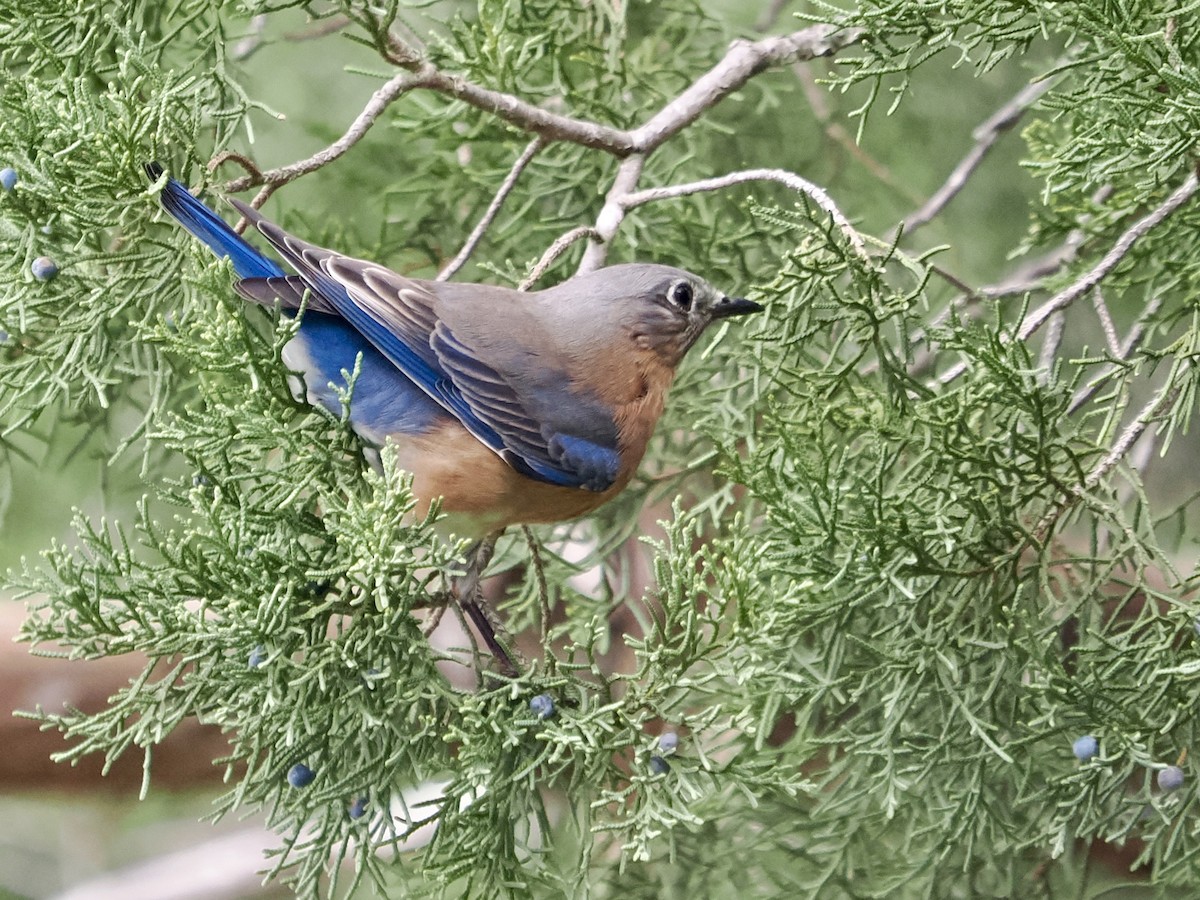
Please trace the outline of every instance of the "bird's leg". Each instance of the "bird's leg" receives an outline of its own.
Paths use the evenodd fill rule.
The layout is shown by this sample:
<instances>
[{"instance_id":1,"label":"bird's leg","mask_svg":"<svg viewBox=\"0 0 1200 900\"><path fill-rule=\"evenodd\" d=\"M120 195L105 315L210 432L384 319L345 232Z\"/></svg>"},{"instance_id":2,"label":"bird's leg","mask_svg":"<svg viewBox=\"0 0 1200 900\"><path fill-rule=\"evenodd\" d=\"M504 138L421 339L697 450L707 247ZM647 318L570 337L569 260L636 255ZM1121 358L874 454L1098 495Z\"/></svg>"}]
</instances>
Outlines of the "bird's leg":
<instances>
[{"instance_id":1,"label":"bird's leg","mask_svg":"<svg viewBox=\"0 0 1200 900\"><path fill-rule=\"evenodd\" d=\"M477 542L468 549L466 572L453 580L452 591L461 609L474 625L505 676L516 677L519 671L512 658L496 637L497 630L503 632L503 628L483 598L481 588L481 575L492 557L499 531Z\"/></svg>"}]
</instances>

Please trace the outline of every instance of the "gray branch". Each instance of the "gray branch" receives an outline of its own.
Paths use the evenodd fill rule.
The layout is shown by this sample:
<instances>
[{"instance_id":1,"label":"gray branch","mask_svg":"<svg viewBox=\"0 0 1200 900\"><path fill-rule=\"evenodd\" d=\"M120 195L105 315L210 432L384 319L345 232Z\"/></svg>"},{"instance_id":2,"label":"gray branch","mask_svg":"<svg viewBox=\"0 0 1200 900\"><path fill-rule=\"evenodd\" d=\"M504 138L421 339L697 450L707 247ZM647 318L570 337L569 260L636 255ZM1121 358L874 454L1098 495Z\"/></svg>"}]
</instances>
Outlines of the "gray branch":
<instances>
[{"instance_id":1,"label":"gray branch","mask_svg":"<svg viewBox=\"0 0 1200 900\"><path fill-rule=\"evenodd\" d=\"M817 25L784 36L768 37L755 42L735 41L723 59L644 124L630 133L633 144L631 152L647 153L696 120L704 112L741 87L754 76L772 67L829 56L861 39L863 32L859 29L842 30L830 25Z\"/></svg>"},{"instance_id":2,"label":"gray branch","mask_svg":"<svg viewBox=\"0 0 1200 900\"><path fill-rule=\"evenodd\" d=\"M596 229L589 226L579 226L562 235L546 250L527 276L519 285L519 290L527 290L542 277L556 259L572 245L580 240L587 238L596 241L600 239Z\"/></svg>"},{"instance_id":3,"label":"gray branch","mask_svg":"<svg viewBox=\"0 0 1200 900\"><path fill-rule=\"evenodd\" d=\"M397 98L420 84L420 80L405 72L396 75L376 91L367 104L347 130L339 139L307 159L264 172L252 173L235 179L226 185L226 192L235 193L260 184L279 185L322 167L343 155L363 138L386 108Z\"/></svg>"},{"instance_id":4,"label":"gray branch","mask_svg":"<svg viewBox=\"0 0 1200 900\"><path fill-rule=\"evenodd\" d=\"M1121 434L1107 453L1086 476L1081 490L1090 490L1095 488L1109 471L1113 469L1126 455L1135 443L1150 426L1163 417L1179 396L1183 386L1171 378L1154 398L1150 400L1136 418Z\"/></svg>"},{"instance_id":5,"label":"gray branch","mask_svg":"<svg viewBox=\"0 0 1200 900\"><path fill-rule=\"evenodd\" d=\"M449 280L465 264L478 245L486 231L491 225L506 199L514 188L521 174L535 156L545 144L544 139L538 136L530 142L515 163L494 197L488 208L455 258L443 268L435 279L439 281Z\"/></svg>"},{"instance_id":6,"label":"gray branch","mask_svg":"<svg viewBox=\"0 0 1200 900\"><path fill-rule=\"evenodd\" d=\"M1065 308L1099 284L1121 261L1140 238L1160 224L1195 195L1200 186L1200 180L1194 170L1175 191L1163 203L1124 232L1099 262L1082 277L1059 293L1029 315L1022 324L1017 334L1018 340L1024 340L1036 331L1047 318L1058 310Z\"/></svg>"},{"instance_id":7,"label":"gray branch","mask_svg":"<svg viewBox=\"0 0 1200 900\"><path fill-rule=\"evenodd\" d=\"M624 198L633 191L641 174L645 159L643 155L634 155L622 160L615 178L606 196L605 202L597 217L594 229L598 240L587 247L578 270L580 274L604 265L609 244L619 228L625 216Z\"/></svg>"},{"instance_id":8,"label":"gray branch","mask_svg":"<svg viewBox=\"0 0 1200 900\"><path fill-rule=\"evenodd\" d=\"M1028 84L1009 101L975 129L972 134L975 142L971 149L957 165L940 188L918 209L904 219L901 227L906 236L934 219L964 187L992 148L1002 135L1016 125L1027 109L1051 87L1052 82L1048 79L1039 82Z\"/></svg>"},{"instance_id":9,"label":"gray branch","mask_svg":"<svg viewBox=\"0 0 1200 900\"><path fill-rule=\"evenodd\" d=\"M780 169L751 169L686 184L653 188L626 194L616 200L625 211L646 203L685 196L697 193L714 191L751 181L775 181L807 196L823 211L828 214L860 257L867 262L871 262L862 237L823 188L789 171Z\"/></svg>"},{"instance_id":10,"label":"gray branch","mask_svg":"<svg viewBox=\"0 0 1200 900\"><path fill-rule=\"evenodd\" d=\"M1144 337L1150 321L1162 306L1162 297L1156 294L1148 303L1124 341L1113 352L1116 362L1109 364L1086 385L1078 390L1073 397L1067 412L1071 415L1084 405L1112 376L1128 368L1123 364L1140 345Z\"/></svg>"},{"instance_id":11,"label":"gray branch","mask_svg":"<svg viewBox=\"0 0 1200 900\"><path fill-rule=\"evenodd\" d=\"M862 39L861 29L842 30L830 25L817 25L783 36L768 37L754 42L736 41L716 65L639 127L627 131L603 124L554 113L515 96L476 85L459 76L443 72L394 35L389 38L387 57L404 70L389 80L374 95L341 138L310 157L282 167L237 178L225 186L228 192L238 192L261 183L282 184L330 163L362 139L384 110L396 99L412 89L426 89L451 96L498 117L524 131L542 138L545 142L566 141L622 157L649 153L762 71L775 66L830 55Z\"/></svg>"},{"instance_id":12,"label":"gray branch","mask_svg":"<svg viewBox=\"0 0 1200 900\"><path fill-rule=\"evenodd\" d=\"M1159 206L1135 223L1121 235L1110 249L1092 269L1025 317L1016 334L1015 339L1024 341L1037 331L1054 313L1064 309L1098 285L1125 257L1140 238L1160 224L1195 195L1200 188L1200 180L1193 170L1175 191ZM943 384L950 382L962 374L967 368L967 362L960 362L943 374L939 380Z\"/></svg>"}]
</instances>

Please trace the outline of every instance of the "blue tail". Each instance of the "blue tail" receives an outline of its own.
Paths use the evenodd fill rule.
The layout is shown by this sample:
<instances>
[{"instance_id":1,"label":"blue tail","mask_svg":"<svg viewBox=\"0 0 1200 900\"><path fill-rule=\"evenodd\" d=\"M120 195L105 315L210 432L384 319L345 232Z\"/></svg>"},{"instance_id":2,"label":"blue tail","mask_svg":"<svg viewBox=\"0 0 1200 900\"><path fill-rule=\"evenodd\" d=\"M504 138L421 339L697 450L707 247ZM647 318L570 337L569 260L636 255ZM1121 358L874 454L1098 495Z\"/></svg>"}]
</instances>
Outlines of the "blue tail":
<instances>
[{"instance_id":1,"label":"blue tail","mask_svg":"<svg viewBox=\"0 0 1200 900\"><path fill-rule=\"evenodd\" d=\"M342 414L342 401L338 391L348 387L344 372L352 372L360 365L350 416L353 425L370 443L381 443L388 434L425 434L448 414L343 318L309 309L302 320L295 342L296 352L293 365L303 373L309 397L336 415ZM169 177L159 197L164 209L219 258L230 258L240 279L260 279L287 276L283 267L251 246L213 211L191 195L181 182ZM164 171L161 165L151 162L144 169L152 181L160 180ZM283 315L295 315L295 309L282 308Z\"/></svg>"},{"instance_id":2,"label":"blue tail","mask_svg":"<svg viewBox=\"0 0 1200 900\"><path fill-rule=\"evenodd\" d=\"M211 209L191 195L185 186L176 179L169 177L159 197L164 209L190 233L201 241L219 258L229 257L239 278L263 278L287 275L279 264L262 254L240 236ZM151 162L144 167L151 181L157 181L165 171L159 163Z\"/></svg>"}]
</instances>

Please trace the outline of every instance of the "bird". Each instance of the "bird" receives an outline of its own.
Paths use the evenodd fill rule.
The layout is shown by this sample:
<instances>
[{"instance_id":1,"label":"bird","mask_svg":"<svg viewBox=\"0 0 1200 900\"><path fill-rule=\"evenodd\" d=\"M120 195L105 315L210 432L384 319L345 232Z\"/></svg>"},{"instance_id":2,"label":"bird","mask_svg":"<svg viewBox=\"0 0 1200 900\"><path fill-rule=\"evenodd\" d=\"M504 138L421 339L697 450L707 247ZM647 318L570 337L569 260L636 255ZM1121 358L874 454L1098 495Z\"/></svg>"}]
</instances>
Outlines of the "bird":
<instances>
[{"instance_id":1,"label":"bird","mask_svg":"<svg viewBox=\"0 0 1200 900\"><path fill-rule=\"evenodd\" d=\"M371 449L394 443L397 465L409 472L418 515L437 502L450 530L483 546L510 525L560 522L588 514L624 490L635 474L659 418L679 362L713 322L763 311L760 303L724 294L695 274L663 264L627 263L598 268L539 291L521 291L502 286L409 278L382 265L317 246L291 234L239 199L228 200L289 268L259 251L156 162L144 166L165 211L220 258L228 258L237 277L232 289L248 301L302 317L296 335L283 349L284 364L302 376L306 400L339 416L347 389L345 373L357 370L347 415L351 427Z\"/></svg>"}]
</instances>

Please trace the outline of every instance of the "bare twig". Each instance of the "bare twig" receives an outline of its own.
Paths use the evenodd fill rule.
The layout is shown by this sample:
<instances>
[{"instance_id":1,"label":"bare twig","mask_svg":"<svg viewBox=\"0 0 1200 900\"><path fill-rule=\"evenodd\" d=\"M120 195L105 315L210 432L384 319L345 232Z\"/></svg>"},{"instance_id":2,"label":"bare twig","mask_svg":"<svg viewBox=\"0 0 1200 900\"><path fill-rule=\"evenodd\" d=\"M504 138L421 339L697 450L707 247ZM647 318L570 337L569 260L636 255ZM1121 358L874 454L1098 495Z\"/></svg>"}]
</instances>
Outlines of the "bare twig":
<instances>
[{"instance_id":1,"label":"bare twig","mask_svg":"<svg viewBox=\"0 0 1200 900\"><path fill-rule=\"evenodd\" d=\"M752 169L681 185L653 188L626 195L619 201L625 209L630 209L645 203L721 189L750 181L775 181L807 196L823 211L829 215L859 256L869 262L870 258L860 235L824 189L789 171L777 169Z\"/></svg>"},{"instance_id":2,"label":"bare twig","mask_svg":"<svg viewBox=\"0 0 1200 900\"><path fill-rule=\"evenodd\" d=\"M1001 281L979 289L976 295L980 298L993 299L1023 294L1038 290L1043 287L1047 279L1060 271L1077 257L1079 248L1085 237L1083 229L1074 229L1058 247L1018 267Z\"/></svg>"},{"instance_id":3,"label":"bare twig","mask_svg":"<svg viewBox=\"0 0 1200 900\"><path fill-rule=\"evenodd\" d=\"M755 30L761 33L769 30L774 27L783 9L787 4L788 0L771 0L754 25Z\"/></svg>"},{"instance_id":4,"label":"bare twig","mask_svg":"<svg viewBox=\"0 0 1200 900\"><path fill-rule=\"evenodd\" d=\"M266 186L254 201L258 207L274 188L334 161L360 141L392 102L413 89L427 89L451 96L492 114L535 136L515 165L457 256L437 276L445 281L460 269L483 237L526 165L541 148L554 141L571 142L622 157L622 162L593 228L575 229L555 241L522 284L523 288L535 282L565 249L584 236L593 238L581 261L580 272L603 266L609 245L630 206L660 198L654 194L634 195L646 156L760 72L775 66L831 55L863 38L863 31L820 24L782 36L767 37L757 41L735 41L722 59L637 128L628 131L555 113L509 94L485 88L439 69L394 32L386 31L380 52L403 70L378 89L341 138L306 159L263 172L244 157L226 154L213 158L210 169L228 160L240 161L249 173L228 183L226 190L233 193L260 184ZM783 182L808 195L833 217L860 255L867 258L860 238L823 190L791 173L771 170L757 170L706 183L677 188L662 197L718 188L741 181L766 178Z\"/></svg>"},{"instance_id":5,"label":"bare twig","mask_svg":"<svg viewBox=\"0 0 1200 900\"><path fill-rule=\"evenodd\" d=\"M1041 288L1047 278L1056 274L1075 259L1087 236L1084 228L1093 217L1089 212L1079 217L1079 227L1071 230L1059 246L1034 259L1025 262L1000 282L980 289L979 294L984 297L994 298L1022 294ZM1095 191L1089 200L1097 207L1106 202L1113 192L1112 185L1104 185Z\"/></svg>"},{"instance_id":6,"label":"bare twig","mask_svg":"<svg viewBox=\"0 0 1200 900\"><path fill-rule=\"evenodd\" d=\"M622 160L612 185L607 193L604 205L597 217L594 229L598 239L588 246L581 261L578 272L583 273L604 265L607 255L608 247L624 219L626 208L624 204L625 198L630 195L635 187L643 169L645 157L639 154Z\"/></svg>"},{"instance_id":7,"label":"bare twig","mask_svg":"<svg viewBox=\"0 0 1200 900\"><path fill-rule=\"evenodd\" d=\"M260 183L264 180L262 172L254 161L242 154L234 151L226 150L215 155L206 165L206 169L210 174L218 167L226 162L234 162L243 167L255 182L252 183Z\"/></svg>"},{"instance_id":8,"label":"bare twig","mask_svg":"<svg viewBox=\"0 0 1200 900\"><path fill-rule=\"evenodd\" d=\"M1200 180L1194 170L1175 191L1163 203L1124 232L1099 262L1082 277L1059 293L1026 317L1017 334L1018 339L1023 340L1036 331L1049 315L1066 307L1100 283L1120 262L1140 238L1160 224L1194 195L1200 187Z\"/></svg>"},{"instance_id":9,"label":"bare twig","mask_svg":"<svg viewBox=\"0 0 1200 900\"><path fill-rule=\"evenodd\" d=\"M515 163L494 197L488 208L457 255L437 275L436 280L445 281L452 277L467 261L478 245L487 229L489 228L508 196L514 188L520 176L536 154L546 145L544 139L539 136L531 140Z\"/></svg>"},{"instance_id":10,"label":"bare twig","mask_svg":"<svg viewBox=\"0 0 1200 900\"><path fill-rule=\"evenodd\" d=\"M1080 484L1068 488L1066 498L1057 504L1044 515L1033 530L1033 534L1044 537L1056 520L1083 498L1086 493L1096 488L1107 474L1112 471L1130 451L1151 425L1160 419L1174 403L1182 391L1182 385L1169 378L1153 399L1149 401L1135 419L1124 430L1101 460L1097 462ZM1138 463L1145 465L1147 460L1139 459Z\"/></svg>"},{"instance_id":11,"label":"bare twig","mask_svg":"<svg viewBox=\"0 0 1200 900\"><path fill-rule=\"evenodd\" d=\"M913 344L927 341L930 332L946 323L954 315L970 321L977 318L984 309L983 301L1028 293L1040 289L1048 278L1072 260L1083 237L1081 231L1072 233L1060 247L1023 266L1000 282L975 289L966 289L938 313L927 327L917 329L910 338ZM938 354L928 346L915 356L908 368L909 375L917 377L927 372L936 360ZM875 371L879 366L877 360L864 370L865 375ZM959 279L947 278L952 284Z\"/></svg>"},{"instance_id":12,"label":"bare twig","mask_svg":"<svg viewBox=\"0 0 1200 900\"><path fill-rule=\"evenodd\" d=\"M1052 314L1065 308L1099 284L1120 262L1140 238L1160 224L1200 190L1200 181L1195 172L1191 172L1181 185L1158 207L1136 222L1122 234L1099 262L1080 278L1025 317L1015 336L1017 340L1024 341L1041 327ZM967 368L967 362L959 362L940 377L939 381L944 384L960 376Z\"/></svg>"},{"instance_id":13,"label":"bare twig","mask_svg":"<svg viewBox=\"0 0 1200 900\"><path fill-rule=\"evenodd\" d=\"M422 628L423 635L428 639L437 630L440 625L445 613L452 605L451 601L448 598L447 601L436 607L427 625Z\"/></svg>"},{"instance_id":14,"label":"bare twig","mask_svg":"<svg viewBox=\"0 0 1200 900\"><path fill-rule=\"evenodd\" d=\"M629 131L553 113L508 94L484 88L443 72L408 51L399 52L393 60L418 76L423 87L453 96L497 116L526 131L538 134L550 141L567 141L621 156L650 152L761 72L772 67L831 55L861 39L863 32L859 29L842 29L829 25L816 25L787 35L767 37L755 42L735 41L722 59L641 126Z\"/></svg>"},{"instance_id":15,"label":"bare twig","mask_svg":"<svg viewBox=\"0 0 1200 900\"><path fill-rule=\"evenodd\" d=\"M1158 456L1159 443L1153 433L1147 430L1128 453L1127 467L1137 475L1137 481L1144 483L1150 466ZM1116 502L1123 510L1144 489L1132 479L1124 479L1115 489ZM1111 536L1111 532L1106 529L1103 533L1106 539ZM1122 523L1123 529L1133 531L1128 524ZM1171 567L1169 561L1166 566ZM1107 549L1101 552L1107 553ZM1187 752L1185 747L1183 754Z\"/></svg>"},{"instance_id":16,"label":"bare twig","mask_svg":"<svg viewBox=\"0 0 1200 900\"><path fill-rule=\"evenodd\" d=\"M1023 263L1001 281L975 290L965 290L942 310L927 329L918 330L912 337L914 343L925 340L929 330L944 324L953 314L969 319L977 317L983 309L982 301L1029 293L1041 289L1047 279L1055 274L1075 259L1086 236L1083 226L1091 218L1090 214L1081 217L1081 227L1073 229L1059 246L1041 256ZM916 377L927 371L937 358L932 348L925 348L909 367L909 374ZM1093 204L1103 203L1112 193L1112 186L1104 186L1092 195ZM870 368L879 368L877 363Z\"/></svg>"},{"instance_id":17,"label":"bare twig","mask_svg":"<svg viewBox=\"0 0 1200 900\"><path fill-rule=\"evenodd\" d=\"M1110 353L1117 357L1121 352L1121 345L1116 333L1115 328L1100 288L1098 284L1092 293L1093 305L1098 317Z\"/></svg>"},{"instance_id":18,"label":"bare twig","mask_svg":"<svg viewBox=\"0 0 1200 900\"><path fill-rule=\"evenodd\" d=\"M704 112L741 87L752 77L772 67L829 56L859 41L863 35L862 29L841 29L828 25L816 25L787 35L764 38L755 42L735 41L723 59L644 124L630 133L633 145L630 152L649 152L694 121Z\"/></svg>"},{"instance_id":19,"label":"bare twig","mask_svg":"<svg viewBox=\"0 0 1200 900\"><path fill-rule=\"evenodd\" d=\"M1136 418L1121 434L1107 453L1093 468L1086 477L1080 490L1092 490L1124 457L1149 426L1158 421L1176 400L1182 390L1182 385L1172 379L1167 382L1154 398L1150 400Z\"/></svg>"},{"instance_id":20,"label":"bare twig","mask_svg":"<svg viewBox=\"0 0 1200 900\"><path fill-rule=\"evenodd\" d=\"M1147 324L1162 306L1162 296L1156 295L1149 302L1131 329L1124 342L1117 347L1114 355L1118 361L1127 360L1130 355L1140 344L1145 334ZM1126 367L1117 363L1110 364L1075 394L1067 410L1068 414L1074 413L1093 396L1108 379Z\"/></svg>"},{"instance_id":21,"label":"bare twig","mask_svg":"<svg viewBox=\"0 0 1200 900\"><path fill-rule=\"evenodd\" d=\"M261 47L267 18L266 14L259 14L252 17L250 24L251 30L248 34L238 40L231 49L230 57L237 61L243 61L247 59Z\"/></svg>"},{"instance_id":22,"label":"bare twig","mask_svg":"<svg viewBox=\"0 0 1200 900\"><path fill-rule=\"evenodd\" d=\"M803 92L816 118L821 125L827 137L855 159L875 177L890 188L906 197L913 204L920 203L920 198L906 186L897 182L888 168L863 149L856 139L839 121L835 120L825 90L818 85L812 73L812 61L796 62L792 67Z\"/></svg>"},{"instance_id":23,"label":"bare twig","mask_svg":"<svg viewBox=\"0 0 1200 900\"><path fill-rule=\"evenodd\" d=\"M257 193L251 202L251 206L256 209L260 209L274 192L278 189L279 185L275 184L265 184Z\"/></svg>"},{"instance_id":24,"label":"bare twig","mask_svg":"<svg viewBox=\"0 0 1200 900\"><path fill-rule=\"evenodd\" d=\"M1048 373L1052 367L1058 355L1065 329L1065 314L1061 311L1050 319L1040 352L1038 366L1042 371Z\"/></svg>"},{"instance_id":25,"label":"bare twig","mask_svg":"<svg viewBox=\"0 0 1200 900\"><path fill-rule=\"evenodd\" d=\"M1152 317L1158 312L1162 305L1163 300L1161 295L1155 295L1148 303L1130 331L1125 341L1121 346L1119 352L1119 358L1126 359L1139 346L1144 336L1147 324Z\"/></svg>"},{"instance_id":26,"label":"bare twig","mask_svg":"<svg viewBox=\"0 0 1200 900\"><path fill-rule=\"evenodd\" d=\"M238 192L259 184L277 185L286 183L302 175L315 170L331 162L344 154L364 136L387 107L398 97L420 84L420 80L408 73L399 73L374 93L370 100L344 134L336 141L307 159L271 170L255 173L235 179L225 187L228 192ZM222 156L215 159L213 165L236 157Z\"/></svg>"},{"instance_id":27,"label":"bare twig","mask_svg":"<svg viewBox=\"0 0 1200 900\"><path fill-rule=\"evenodd\" d=\"M596 241L600 240L600 236L596 229L590 226L579 226L560 236L545 252L527 276L519 285L519 290L527 290L541 278L558 257L572 245L580 240L587 238Z\"/></svg>"},{"instance_id":28,"label":"bare twig","mask_svg":"<svg viewBox=\"0 0 1200 900\"><path fill-rule=\"evenodd\" d=\"M1026 110L1050 88L1052 83L1049 79L1027 85L1008 102L971 132L975 142L971 149L956 166L941 187L918 209L904 219L902 225L903 233L907 236L936 217L963 188L1000 137L1018 122Z\"/></svg>"},{"instance_id":29,"label":"bare twig","mask_svg":"<svg viewBox=\"0 0 1200 900\"><path fill-rule=\"evenodd\" d=\"M340 156L361 139L391 102L411 89L427 89L460 99L548 142L567 141L623 157L651 152L763 70L796 61L831 55L861 39L862 31L819 24L787 35L764 38L756 42L736 41L714 67L637 128L628 131L551 112L513 95L481 87L437 68L395 35L389 35L387 59L404 69L376 91L369 102L340 139L307 159L261 173L236 179L225 188L233 193L261 183L284 183L327 164Z\"/></svg>"},{"instance_id":30,"label":"bare twig","mask_svg":"<svg viewBox=\"0 0 1200 900\"><path fill-rule=\"evenodd\" d=\"M320 21L305 29L286 32L284 36L288 41L297 42L303 42L321 38L337 32L347 27L352 21L348 16L338 14Z\"/></svg>"},{"instance_id":31,"label":"bare twig","mask_svg":"<svg viewBox=\"0 0 1200 900\"><path fill-rule=\"evenodd\" d=\"M555 113L512 95L478 86L460 77L442 72L430 63L422 61L414 71L417 86L453 97L500 118L526 132L540 136L548 142L561 141L578 144L622 156L636 151L631 132L594 122Z\"/></svg>"}]
</instances>

